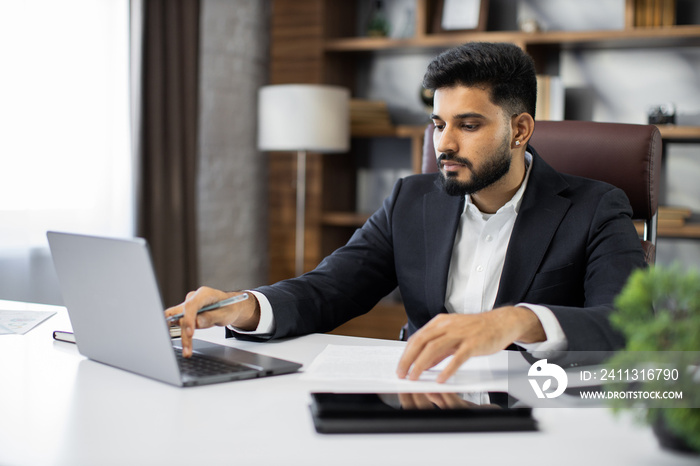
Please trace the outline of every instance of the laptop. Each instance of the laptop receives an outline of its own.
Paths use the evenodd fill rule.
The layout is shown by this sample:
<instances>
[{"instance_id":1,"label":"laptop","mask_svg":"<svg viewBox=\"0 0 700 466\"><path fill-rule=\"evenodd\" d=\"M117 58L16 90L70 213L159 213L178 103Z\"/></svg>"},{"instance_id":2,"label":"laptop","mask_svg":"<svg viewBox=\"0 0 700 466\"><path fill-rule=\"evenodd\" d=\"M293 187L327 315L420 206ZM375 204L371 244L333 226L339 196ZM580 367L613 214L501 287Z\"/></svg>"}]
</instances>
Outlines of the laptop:
<instances>
[{"instance_id":1,"label":"laptop","mask_svg":"<svg viewBox=\"0 0 700 466\"><path fill-rule=\"evenodd\" d=\"M301 364L195 339L192 358L181 357L181 341L171 338L147 243L143 238L117 239L48 231L47 236L65 305L68 311L79 352L92 360L177 386L192 386L292 373L300 368Z\"/></svg>"}]
</instances>

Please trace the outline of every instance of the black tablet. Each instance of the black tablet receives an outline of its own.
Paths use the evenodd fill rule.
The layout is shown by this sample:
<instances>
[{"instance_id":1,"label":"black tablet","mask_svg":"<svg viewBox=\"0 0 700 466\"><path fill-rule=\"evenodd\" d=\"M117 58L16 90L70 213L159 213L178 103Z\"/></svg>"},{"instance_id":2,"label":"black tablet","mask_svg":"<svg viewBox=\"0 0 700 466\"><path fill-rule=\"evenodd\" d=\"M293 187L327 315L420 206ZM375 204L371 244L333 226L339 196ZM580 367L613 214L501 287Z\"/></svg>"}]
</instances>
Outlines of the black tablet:
<instances>
[{"instance_id":1,"label":"black tablet","mask_svg":"<svg viewBox=\"0 0 700 466\"><path fill-rule=\"evenodd\" d=\"M490 403L477 405L462 394L456 393L393 393L389 394L367 393L311 393L312 400L310 407L316 431L320 433L396 433L419 432L486 432L509 431L530 431L537 430L537 425L532 416L531 408L509 408Z\"/></svg>"}]
</instances>

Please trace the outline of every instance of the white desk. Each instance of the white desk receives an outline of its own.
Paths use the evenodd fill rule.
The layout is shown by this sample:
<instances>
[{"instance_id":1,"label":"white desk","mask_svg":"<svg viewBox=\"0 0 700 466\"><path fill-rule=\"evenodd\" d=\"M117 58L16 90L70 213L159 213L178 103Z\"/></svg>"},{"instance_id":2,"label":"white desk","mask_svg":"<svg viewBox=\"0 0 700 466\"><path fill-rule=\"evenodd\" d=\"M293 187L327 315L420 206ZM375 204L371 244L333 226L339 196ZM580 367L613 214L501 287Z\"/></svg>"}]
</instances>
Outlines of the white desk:
<instances>
[{"instance_id":1,"label":"white desk","mask_svg":"<svg viewBox=\"0 0 700 466\"><path fill-rule=\"evenodd\" d=\"M24 335L0 335L0 465L129 465L184 464L213 465L224 464L347 465L360 466L371 465L508 464L512 465L583 464L685 465L697 464L697 459L661 451L649 427L636 425L626 418L616 419L606 409L551 409L534 411L540 423L540 432L380 435L322 435L315 432L308 407L310 383L297 374L191 388L177 388L87 360L79 354L75 345L52 341L52 331L71 329L65 309L55 308L59 313ZM263 344L225 340L221 328L198 332L198 337L308 364L328 343L361 345L400 344L395 342L318 334L282 342ZM0 302L0 308L48 309L41 306Z\"/></svg>"}]
</instances>

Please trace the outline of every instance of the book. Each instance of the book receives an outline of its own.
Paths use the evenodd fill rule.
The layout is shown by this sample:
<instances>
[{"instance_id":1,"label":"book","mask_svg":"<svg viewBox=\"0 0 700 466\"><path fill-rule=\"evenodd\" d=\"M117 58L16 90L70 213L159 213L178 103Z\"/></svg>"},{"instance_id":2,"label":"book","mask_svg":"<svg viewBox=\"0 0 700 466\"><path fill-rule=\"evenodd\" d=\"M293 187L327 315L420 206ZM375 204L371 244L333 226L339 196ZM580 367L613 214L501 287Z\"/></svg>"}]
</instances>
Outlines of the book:
<instances>
[{"instance_id":1,"label":"book","mask_svg":"<svg viewBox=\"0 0 700 466\"><path fill-rule=\"evenodd\" d=\"M663 27L676 25L676 0L632 0L634 11L634 27Z\"/></svg>"},{"instance_id":2,"label":"book","mask_svg":"<svg viewBox=\"0 0 700 466\"><path fill-rule=\"evenodd\" d=\"M367 134L371 135L376 134L391 134L395 129L390 117L386 102L382 101L375 101L359 99L352 99L350 102L350 112L351 134L358 135L362 135Z\"/></svg>"},{"instance_id":3,"label":"book","mask_svg":"<svg viewBox=\"0 0 700 466\"><path fill-rule=\"evenodd\" d=\"M55 340L70 343L75 343L75 337L73 332L63 331L53 331L53 337ZM170 326L169 329L171 338L179 338L181 335L181 328L178 326Z\"/></svg>"},{"instance_id":4,"label":"book","mask_svg":"<svg viewBox=\"0 0 700 466\"><path fill-rule=\"evenodd\" d=\"M658 211L658 217L657 221L659 227L683 227L692 214L692 211L688 208L684 207L664 206L659 206Z\"/></svg>"},{"instance_id":5,"label":"book","mask_svg":"<svg viewBox=\"0 0 700 466\"><path fill-rule=\"evenodd\" d=\"M565 92L563 83L561 77L549 75L537 75L537 85L538 89L537 93L536 112L535 119L540 121L545 120L554 120L559 121L564 119L564 108Z\"/></svg>"}]
</instances>

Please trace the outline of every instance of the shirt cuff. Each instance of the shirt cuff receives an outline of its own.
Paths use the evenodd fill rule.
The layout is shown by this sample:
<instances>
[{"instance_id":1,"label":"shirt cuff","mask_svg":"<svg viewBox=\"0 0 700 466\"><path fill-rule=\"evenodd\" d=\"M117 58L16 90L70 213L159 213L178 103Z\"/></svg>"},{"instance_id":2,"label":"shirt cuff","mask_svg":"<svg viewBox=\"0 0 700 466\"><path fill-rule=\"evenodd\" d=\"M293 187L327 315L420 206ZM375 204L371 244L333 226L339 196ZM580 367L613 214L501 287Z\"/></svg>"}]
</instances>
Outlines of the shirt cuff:
<instances>
[{"instance_id":1,"label":"shirt cuff","mask_svg":"<svg viewBox=\"0 0 700 466\"><path fill-rule=\"evenodd\" d=\"M257 299L260 309L260 319L257 327L255 330L249 331L242 330L230 325L226 326L231 330L241 334L252 335L269 335L275 332L275 323L271 305L268 299L261 293L256 291L246 290L246 292L252 294Z\"/></svg>"},{"instance_id":2,"label":"shirt cuff","mask_svg":"<svg viewBox=\"0 0 700 466\"><path fill-rule=\"evenodd\" d=\"M534 357L543 358L554 357L556 352L566 350L568 346L568 341L564 332L560 324L552 311L548 308L544 306L524 303L519 303L515 307L524 307L529 309L535 313L539 320L545 332L547 338L544 342L530 343L514 342L519 346L523 347L527 351L533 354Z\"/></svg>"}]
</instances>

